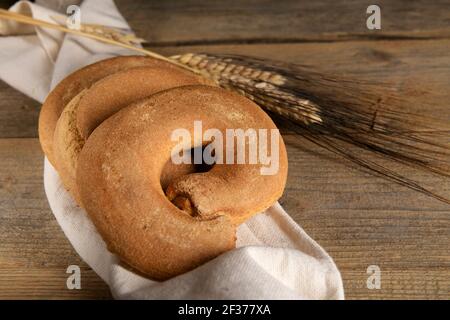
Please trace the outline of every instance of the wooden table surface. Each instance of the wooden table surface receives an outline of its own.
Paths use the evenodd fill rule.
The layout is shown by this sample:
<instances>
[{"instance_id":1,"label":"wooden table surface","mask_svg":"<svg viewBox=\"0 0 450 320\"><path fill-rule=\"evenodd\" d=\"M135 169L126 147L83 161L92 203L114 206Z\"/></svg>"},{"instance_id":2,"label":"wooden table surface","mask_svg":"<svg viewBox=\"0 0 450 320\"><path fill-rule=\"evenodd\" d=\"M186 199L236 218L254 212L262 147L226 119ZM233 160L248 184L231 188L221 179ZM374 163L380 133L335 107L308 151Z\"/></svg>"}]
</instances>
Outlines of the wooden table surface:
<instances>
[{"instance_id":1,"label":"wooden table surface","mask_svg":"<svg viewBox=\"0 0 450 320\"><path fill-rule=\"evenodd\" d=\"M450 121L450 0L433 1L419 0L375 1L382 9L382 30L370 31L366 29L366 9L373 1L359 0L341 1L273 1L269 0L221 1L120 1L115 2L138 35L150 41L150 47L164 54L199 51L248 54L304 64L365 79L389 81L405 99L402 109L437 116L446 121ZM292 135L286 134L290 166L290 173L282 204L291 215L335 260L342 274L347 299L406 299L450 298L450 206L380 178L373 177ZM74 251L51 213L44 192L42 177L43 159L37 136L37 121L40 108L39 104L0 81L0 298L111 298L108 288ZM450 191L449 179L430 178L412 170L408 174L425 185L448 195ZM66 289L66 268L73 264L80 265L82 273L82 290ZM368 265L378 265L381 270L381 289L369 290L366 285ZM7 7L12 1L0 0L0 7Z\"/></svg>"}]
</instances>

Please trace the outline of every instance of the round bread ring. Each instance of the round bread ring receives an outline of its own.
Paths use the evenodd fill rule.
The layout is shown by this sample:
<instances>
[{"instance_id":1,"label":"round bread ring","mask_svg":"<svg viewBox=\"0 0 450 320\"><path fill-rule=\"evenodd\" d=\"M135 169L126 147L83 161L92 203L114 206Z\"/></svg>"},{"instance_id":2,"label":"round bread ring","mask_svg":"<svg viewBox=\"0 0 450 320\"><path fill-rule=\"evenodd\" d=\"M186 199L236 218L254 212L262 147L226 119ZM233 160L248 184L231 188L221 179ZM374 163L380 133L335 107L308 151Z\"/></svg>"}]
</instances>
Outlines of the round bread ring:
<instances>
[{"instance_id":1,"label":"round bread ring","mask_svg":"<svg viewBox=\"0 0 450 320\"><path fill-rule=\"evenodd\" d=\"M147 66L164 67L174 69L181 69L171 63L145 56L121 56L104 60L98 62L87 66L71 74L63 80L50 92L42 106L39 117L39 137L42 149L52 165L55 165L53 154L53 137L56 124L65 106L79 93L90 86L97 81L111 74L134 67Z\"/></svg>"},{"instance_id":2,"label":"round bread ring","mask_svg":"<svg viewBox=\"0 0 450 320\"><path fill-rule=\"evenodd\" d=\"M177 142L171 141L171 133L177 129L184 128L193 134L193 121L202 121L203 129L218 128L222 133L227 128L277 129L271 119L253 102L237 94L218 88L206 86L186 86L163 91L123 109L103 122L90 136L79 156L77 172L77 184L83 204L110 251L118 255L125 263L153 279L163 280L188 271L226 251L235 247L235 234L237 225L251 216L268 208L282 195L287 175L287 155L281 136L279 136L279 171L274 175L260 175L260 164L215 164L210 171L186 175L168 187L173 198L181 196L189 200L191 208L195 208L195 216L181 210L168 200L159 182L161 173ZM194 148L203 145L206 141L192 141Z\"/></svg>"},{"instance_id":3,"label":"round bread ring","mask_svg":"<svg viewBox=\"0 0 450 320\"><path fill-rule=\"evenodd\" d=\"M63 184L70 192L78 204L82 205L76 186L76 170L78 155L90 134L99 124L122 108L132 103L157 92L175 87L186 85L202 84L206 81L201 77L180 69L144 66L126 69L107 76L96 82L91 87L80 92L69 102L59 118L55 129L53 145L53 155L55 164ZM176 176L192 172L195 167L186 165L172 166L170 161L162 178L164 186Z\"/></svg>"}]
</instances>

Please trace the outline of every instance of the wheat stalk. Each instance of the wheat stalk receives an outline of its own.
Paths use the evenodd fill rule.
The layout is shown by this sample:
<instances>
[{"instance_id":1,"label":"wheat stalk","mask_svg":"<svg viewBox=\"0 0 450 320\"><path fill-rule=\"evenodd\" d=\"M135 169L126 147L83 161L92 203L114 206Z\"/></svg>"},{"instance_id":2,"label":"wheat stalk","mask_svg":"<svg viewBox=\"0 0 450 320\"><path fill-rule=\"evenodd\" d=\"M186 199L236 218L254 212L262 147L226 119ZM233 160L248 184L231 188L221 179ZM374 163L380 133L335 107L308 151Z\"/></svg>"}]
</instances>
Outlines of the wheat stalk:
<instances>
[{"instance_id":1,"label":"wheat stalk","mask_svg":"<svg viewBox=\"0 0 450 320\"><path fill-rule=\"evenodd\" d=\"M108 32L114 36L110 37L106 37L105 34L87 32L89 28L83 27L79 30L71 29L61 25L33 18L26 15L20 14L2 9L0 9L0 19L12 20L17 22L35 26L57 30L63 32L81 36L99 41L105 43L110 44L132 50L139 53L158 59L169 62L183 68L195 73L198 73L198 71L171 59L156 53L133 45L128 43L119 41L122 37L119 32L114 32L114 28L107 28Z\"/></svg>"},{"instance_id":2,"label":"wheat stalk","mask_svg":"<svg viewBox=\"0 0 450 320\"><path fill-rule=\"evenodd\" d=\"M118 28L105 26L97 24L90 24L84 23L79 25L79 30L89 34L95 34L99 36L107 38L129 45L135 46L139 46L147 41L141 38L136 37L133 33L129 32L125 32ZM55 15L51 17L54 21L60 25L66 25L66 16L62 15Z\"/></svg>"}]
</instances>

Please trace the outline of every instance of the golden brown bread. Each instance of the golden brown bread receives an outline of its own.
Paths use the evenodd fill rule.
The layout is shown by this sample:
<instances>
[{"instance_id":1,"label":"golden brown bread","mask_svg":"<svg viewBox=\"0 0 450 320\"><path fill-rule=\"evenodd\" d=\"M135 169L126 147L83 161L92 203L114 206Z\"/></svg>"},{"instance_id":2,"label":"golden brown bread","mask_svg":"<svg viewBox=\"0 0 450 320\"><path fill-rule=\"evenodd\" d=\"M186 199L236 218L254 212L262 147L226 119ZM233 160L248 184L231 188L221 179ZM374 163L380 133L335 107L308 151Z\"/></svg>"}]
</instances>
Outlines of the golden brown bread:
<instances>
[{"instance_id":1,"label":"golden brown bread","mask_svg":"<svg viewBox=\"0 0 450 320\"><path fill-rule=\"evenodd\" d=\"M144 66L164 67L170 69L179 69L179 68L167 62L149 57L139 56L121 56L114 58L103 60L85 67L73 73L60 82L50 93L47 97L41 109L39 119L39 137L42 149L51 163L55 165L53 154L53 140L56 124L64 108L70 101L74 97L84 89L89 88L92 84L108 75L124 70L135 67Z\"/></svg>"},{"instance_id":2,"label":"golden brown bread","mask_svg":"<svg viewBox=\"0 0 450 320\"><path fill-rule=\"evenodd\" d=\"M82 91L69 102L57 122L54 134L53 149L53 157L54 165L58 171L64 186L73 196L78 204L82 205L76 186L76 168L78 155L91 132L102 122L117 111L133 102L163 90L179 86L193 84L201 84L206 82L203 78L181 69L147 66L126 69L107 76L96 82L89 88ZM168 167L163 176L163 183L167 185L167 180L172 179L176 175L192 172L193 166L172 166Z\"/></svg>"},{"instance_id":3,"label":"golden brown bread","mask_svg":"<svg viewBox=\"0 0 450 320\"><path fill-rule=\"evenodd\" d=\"M267 208L282 195L287 175L287 156L283 141L279 136L279 172L274 175L260 175L261 164L215 164L210 171L185 175L174 180L167 189L168 196L174 201L187 203L192 208L191 212L180 210L168 200L160 184L160 177L176 143L171 140L171 132L183 127L192 133L194 121L202 121L203 129L215 128L223 132L227 129L277 129L270 118L255 104L242 96L217 88L206 86L186 86L163 91L123 109L107 119L90 135L79 156L77 172L77 187L83 204L109 249L132 267L154 279L163 280L190 270L235 246L235 230L237 226L251 216ZM192 141L197 148L208 141Z\"/></svg>"},{"instance_id":4,"label":"golden brown bread","mask_svg":"<svg viewBox=\"0 0 450 320\"><path fill-rule=\"evenodd\" d=\"M136 101L160 91L183 85L205 84L209 84L209 81L188 71L181 69L158 67L140 67L128 69L111 75L97 82L89 89L81 100L78 106L77 117L77 125L80 135L86 140L94 129L103 121L124 107Z\"/></svg>"},{"instance_id":5,"label":"golden brown bread","mask_svg":"<svg viewBox=\"0 0 450 320\"><path fill-rule=\"evenodd\" d=\"M166 62L148 58L132 56L105 60L81 69L62 81L49 95L41 111L39 129L41 144L48 158L58 171L63 183L78 203L83 205L110 250L130 266L153 279L163 280L187 271L234 247L236 227L253 215L267 208L282 195L287 175L287 157L283 139L279 136L279 171L274 175L260 175L261 164L215 164L205 172L196 172L194 164L175 165L170 158L175 143L170 137L174 129L186 128L192 135L194 121L202 121L203 130L216 129L224 133L226 129L277 129L270 118L255 104L242 96L221 89L203 85L212 83ZM187 148L204 146L212 141L191 140Z\"/></svg>"}]
</instances>

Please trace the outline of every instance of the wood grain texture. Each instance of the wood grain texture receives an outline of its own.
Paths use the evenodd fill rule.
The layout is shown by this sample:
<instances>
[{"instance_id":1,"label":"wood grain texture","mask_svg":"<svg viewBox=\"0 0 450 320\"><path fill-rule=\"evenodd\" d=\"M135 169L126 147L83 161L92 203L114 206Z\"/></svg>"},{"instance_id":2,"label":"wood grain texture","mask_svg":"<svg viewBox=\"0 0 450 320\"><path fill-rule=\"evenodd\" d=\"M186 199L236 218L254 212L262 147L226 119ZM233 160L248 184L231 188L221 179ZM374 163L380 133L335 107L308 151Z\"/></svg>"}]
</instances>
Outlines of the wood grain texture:
<instances>
[{"instance_id":1,"label":"wood grain texture","mask_svg":"<svg viewBox=\"0 0 450 320\"><path fill-rule=\"evenodd\" d=\"M281 203L299 224L318 242L323 246L335 260L344 278L347 298L448 298L450 285L450 253L448 247L450 239L450 218L447 208L433 200L401 187L348 168L334 159L310 151L315 149L303 142L300 147L298 137L287 135L286 139L290 164L290 173L286 190ZM42 155L37 139L0 139L0 209L1 214L0 235L0 298L110 298L107 287L76 255L51 214L43 191L42 178ZM82 269L82 290L68 290L65 286L67 265L78 264ZM366 286L366 268L373 264L380 266L382 273L382 290L368 290ZM450 183L443 187L450 191Z\"/></svg>"},{"instance_id":2,"label":"wood grain texture","mask_svg":"<svg viewBox=\"0 0 450 320\"><path fill-rule=\"evenodd\" d=\"M310 65L330 73L340 73L355 78L387 82L405 99L401 109L438 117L445 121L450 121L450 41L449 37L450 7L447 1L378 1L382 8L382 32L373 33L365 30L365 9L369 3L365 1L234 1L230 2L200 1L139 1L127 2L119 0L117 5L139 35L151 40L150 47L166 55L186 52L239 53ZM292 135L286 135L290 166L288 184L281 202L294 219L334 258L342 274L347 298L356 299L434 298L450 299L450 210L448 206L415 192L360 171ZM0 298L110 298L108 288L79 258L60 229L48 206L43 189L42 174L43 156L36 138L39 104L0 82ZM82 270L82 291L66 289L66 267L71 264L79 264ZM427 186L449 194L450 183L444 179L433 178L411 170L409 174ZM366 268L373 264L380 266L382 273L381 290L368 290ZM6 7L6 0L0 0L0 7Z\"/></svg>"},{"instance_id":3,"label":"wood grain texture","mask_svg":"<svg viewBox=\"0 0 450 320\"><path fill-rule=\"evenodd\" d=\"M369 0L353 0L339 1L331 0L309 1L287 0L280 1L262 0L201 1L197 0L157 1L135 1L117 0L117 5L134 30L153 45L171 45L245 43L268 43L322 41L342 41L352 39L370 39L388 38L392 39L415 38L441 38L450 36L450 6L448 0L436 0L432 1L422 0L411 1L405 0L383 0L375 1L382 9L382 30L369 32L366 27L366 8L375 2Z\"/></svg>"},{"instance_id":4,"label":"wood grain texture","mask_svg":"<svg viewBox=\"0 0 450 320\"><path fill-rule=\"evenodd\" d=\"M103 282L76 254L60 228L49 208L43 186L43 155L37 138L23 139L0 139L0 299L21 298L106 298L110 297L108 288ZM82 275L81 282L82 290L68 290L66 286L67 277L66 270L69 265L80 265Z\"/></svg>"},{"instance_id":5,"label":"wood grain texture","mask_svg":"<svg viewBox=\"0 0 450 320\"><path fill-rule=\"evenodd\" d=\"M286 136L290 165L287 188L281 203L297 222L320 244L328 251L338 265L344 280L347 298L448 298L450 293L450 219L448 207L415 192L345 166L340 161L321 152L311 152L317 149L301 140L301 147L297 138L293 136ZM378 265L382 272L381 290L368 290L366 286L367 275L366 270L369 265ZM446 194L450 191L450 183L442 181L438 188ZM419 176L411 170L410 174L421 180Z\"/></svg>"},{"instance_id":6,"label":"wood grain texture","mask_svg":"<svg viewBox=\"0 0 450 320\"><path fill-rule=\"evenodd\" d=\"M450 109L448 108L450 75L448 68L450 64L450 40L444 40L364 41L355 41L323 43L282 44L232 45L190 46L181 46L158 47L154 49L163 54L168 55L190 52L233 53L255 56L308 65L321 70L326 73L339 74L356 79L386 82L388 86L397 90L399 95L405 99L404 105L409 111L419 114L434 114L445 120L450 120ZM0 79L0 138L11 137L37 137L37 121L40 104L6 85ZM381 98L385 92L380 92Z\"/></svg>"},{"instance_id":7,"label":"wood grain texture","mask_svg":"<svg viewBox=\"0 0 450 320\"><path fill-rule=\"evenodd\" d=\"M38 119L40 107L40 103L26 96L20 92L8 86L7 84L0 80L0 137L5 138L12 137L10 138L24 137L22 138L36 137L38 134Z\"/></svg>"}]
</instances>

